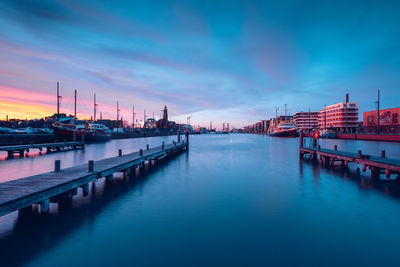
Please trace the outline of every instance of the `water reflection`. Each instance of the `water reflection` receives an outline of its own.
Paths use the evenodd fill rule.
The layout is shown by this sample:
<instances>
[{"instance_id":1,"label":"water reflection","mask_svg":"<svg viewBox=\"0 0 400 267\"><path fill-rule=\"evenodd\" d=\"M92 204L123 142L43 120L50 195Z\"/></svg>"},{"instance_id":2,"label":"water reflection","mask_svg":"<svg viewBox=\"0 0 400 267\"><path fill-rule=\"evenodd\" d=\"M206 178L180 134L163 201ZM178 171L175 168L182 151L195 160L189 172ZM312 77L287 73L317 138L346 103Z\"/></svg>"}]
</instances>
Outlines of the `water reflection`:
<instances>
[{"instance_id":1,"label":"water reflection","mask_svg":"<svg viewBox=\"0 0 400 267\"><path fill-rule=\"evenodd\" d=\"M303 166L305 164L311 167L313 175L312 176L315 181L319 180L320 172L325 172L335 177L343 179L345 181L352 181L357 185L359 189L364 190L375 190L386 195L394 198L400 201L400 181L395 179L389 179L383 178L382 174L380 180L370 179L370 172L360 173L360 168L353 164L351 162L347 168L341 165L335 165L330 167L325 165L320 161L314 161L311 159L304 159L300 161L300 169L302 174Z\"/></svg>"},{"instance_id":2,"label":"water reflection","mask_svg":"<svg viewBox=\"0 0 400 267\"><path fill-rule=\"evenodd\" d=\"M32 212L15 213L6 216L10 218L15 217L12 229L0 235L0 250L2 255L7 255L7 260L2 262L10 266L18 266L25 263L34 255L51 248L59 241L67 236L81 225L85 225L87 232L91 232L95 221L96 217L114 201L122 197L129 192L136 191L140 192L148 181L148 176L169 164L170 160L184 155L174 155L173 157L161 160L150 168L146 165L143 170L138 170L130 175L125 175L121 173L115 176L113 182L106 182L106 178L102 178L95 182L91 182L88 196L83 197L81 189L78 190L78 194L71 199L67 199L59 204L55 203L51 203L50 215L42 216L34 207Z\"/></svg>"}]
</instances>

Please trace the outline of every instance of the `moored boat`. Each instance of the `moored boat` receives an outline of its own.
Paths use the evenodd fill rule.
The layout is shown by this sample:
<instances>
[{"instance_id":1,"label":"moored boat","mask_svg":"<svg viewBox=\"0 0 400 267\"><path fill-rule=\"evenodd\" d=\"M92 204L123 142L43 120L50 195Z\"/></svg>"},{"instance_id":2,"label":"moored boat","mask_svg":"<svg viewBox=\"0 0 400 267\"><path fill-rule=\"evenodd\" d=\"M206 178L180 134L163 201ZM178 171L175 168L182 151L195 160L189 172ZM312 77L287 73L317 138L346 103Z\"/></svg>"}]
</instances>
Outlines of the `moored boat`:
<instances>
[{"instance_id":1,"label":"moored boat","mask_svg":"<svg viewBox=\"0 0 400 267\"><path fill-rule=\"evenodd\" d=\"M282 137L295 137L297 136L297 132L296 127L294 123L283 122L281 123L280 123L269 132L270 137L271 136Z\"/></svg>"},{"instance_id":2,"label":"moored boat","mask_svg":"<svg viewBox=\"0 0 400 267\"><path fill-rule=\"evenodd\" d=\"M53 127L55 138L56 140L69 141L73 141L75 135L75 140L78 141L84 140L86 143L101 142L105 142L111 140L111 135L108 128L102 124L92 123L78 124L76 125L57 122L52 125Z\"/></svg>"}]
</instances>

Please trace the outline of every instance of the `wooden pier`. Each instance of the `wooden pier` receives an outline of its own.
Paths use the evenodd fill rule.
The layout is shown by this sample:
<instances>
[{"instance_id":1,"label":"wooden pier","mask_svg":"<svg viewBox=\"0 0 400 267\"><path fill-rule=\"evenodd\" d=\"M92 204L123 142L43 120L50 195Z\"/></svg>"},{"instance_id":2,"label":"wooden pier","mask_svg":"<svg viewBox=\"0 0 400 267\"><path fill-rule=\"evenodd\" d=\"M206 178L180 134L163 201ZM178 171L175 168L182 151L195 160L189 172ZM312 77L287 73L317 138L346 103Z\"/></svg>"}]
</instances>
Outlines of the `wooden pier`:
<instances>
[{"instance_id":1,"label":"wooden pier","mask_svg":"<svg viewBox=\"0 0 400 267\"><path fill-rule=\"evenodd\" d=\"M21 158L25 157L25 152L30 153L28 152L32 149L38 149L41 153L45 147L46 149L46 153L56 151L76 149L84 149L85 145L84 142L57 142L55 143L50 143L30 144L26 144L6 146L0 146L0 151L4 151L8 153L8 158L14 158L15 153L16 154Z\"/></svg>"},{"instance_id":2,"label":"wooden pier","mask_svg":"<svg viewBox=\"0 0 400 267\"><path fill-rule=\"evenodd\" d=\"M41 213L48 213L50 201L57 202L62 198L70 198L77 193L78 188L82 188L83 196L87 195L89 191L89 183L99 178L105 177L108 181L112 181L114 173L123 172L128 175L133 173L138 168L143 168L145 163L154 164L159 160L168 156L179 153L188 149L188 138L186 142L174 142L171 144L163 145L149 149L148 144L145 150L123 155L121 148L118 152L118 156L97 161L88 161L88 164L84 164L69 168L61 169L61 165L59 160L55 161L55 171L42 174L11 181L0 183L0 216L18 210L32 210L32 204L40 204L40 209Z\"/></svg>"},{"instance_id":3,"label":"wooden pier","mask_svg":"<svg viewBox=\"0 0 400 267\"><path fill-rule=\"evenodd\" d=\"M325 166L333 166L339 164L344 167L348 167L348 163L355 163L361 165L364 172L369 168L371 172L371 178L375 179L379 179L381 174L384 174L386 178L391 178L391 175L395 176L400 181L400 160L387 158L384 150L381 151L381 157L363 154L361 150L358 150L357 153L347 152L337 150L337 145L334 145L333 149L322 148L317 144L317 140L313 138L313 145L310 147L303 147L304 143L302 133L300 135L300 158L308 157L315 161L319 160L324 163Z\"/></svg>"}]
</instances>

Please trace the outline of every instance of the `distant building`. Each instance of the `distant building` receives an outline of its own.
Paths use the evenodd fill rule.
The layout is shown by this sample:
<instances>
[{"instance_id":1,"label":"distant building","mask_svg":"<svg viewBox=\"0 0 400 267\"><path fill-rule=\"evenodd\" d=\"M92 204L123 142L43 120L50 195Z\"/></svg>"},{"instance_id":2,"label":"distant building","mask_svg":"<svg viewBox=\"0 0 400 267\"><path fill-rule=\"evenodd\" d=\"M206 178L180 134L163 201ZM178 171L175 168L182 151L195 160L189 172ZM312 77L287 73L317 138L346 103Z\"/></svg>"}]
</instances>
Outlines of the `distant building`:
<instances>
[{"instance_id":1,"label":"distant building","mask_svg":"<svg viewBox=\"0 0 400 267\"><path fill-rule=\"evenodd\" d=\"M318 123L318 129L329 129L338 132L355 132L358 127L358 104L355 102L348 102L348 93L346 96L346 102L343 102L327 106L319 112Z\"/></svg>"},{"instance_id":2,"label":"distant building","mask_svg":"<svg viewBox=\"0 0 400 267\"><path fill-rule=\"evenodd\" d=\"M380 110L379 115L379 133L387 133L400 134L400 124L399 120L400 112L400 107L398 108L393 108ZM378 113L376 110L374 111L363 112L363 128L365 133L378 133Z\"/></svg>"},{"instance_id":3,"label":"distant building","mask_svg":"<svg viewBox=\"0 0 400 267\"><path fill-rule=\"evenodd\" d=\"M293 121L295 124L297 129L305 131L310 132L315 129L318 129L318 122L319 112L296 112L293 117Z\"/></svg>"}]
</instances>

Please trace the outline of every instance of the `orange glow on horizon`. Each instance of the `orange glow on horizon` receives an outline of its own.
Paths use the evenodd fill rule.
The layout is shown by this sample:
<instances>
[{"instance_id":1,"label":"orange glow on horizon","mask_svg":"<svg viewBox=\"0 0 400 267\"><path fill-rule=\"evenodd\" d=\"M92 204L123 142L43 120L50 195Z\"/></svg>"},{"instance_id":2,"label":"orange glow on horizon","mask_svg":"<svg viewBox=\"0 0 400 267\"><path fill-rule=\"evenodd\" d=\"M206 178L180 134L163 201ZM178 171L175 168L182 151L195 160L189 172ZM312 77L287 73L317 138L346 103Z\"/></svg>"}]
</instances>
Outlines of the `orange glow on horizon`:
<instances>
[{"instance_id":1,"label":"orange glow on horizon","mask_svg":"<svg viewBox=\"0 0 400 267\"><path fill-rule=\"evenodd\" d=\"M12 87L0 85L0 120L6 120L6 115L10 119L38 119L50 116L56 113L56 95L40 92L36 92L31 90ZM68 114L73 114L73 99L67 98L63 98L62 104L60 112ZM98 103L103 111L103 118L109 117L110 118L115 119L113 113L114 107L108 104ZM77 117L81 119L89 119L93 114L88 113L89 110L86 106L86 112L82 112L78 105ZM131 111L128 109L120 108L121 112L121 116L127 118ZM97 118L100 118L100 110L97 114Z\"/></svg>"}]
</instances>

